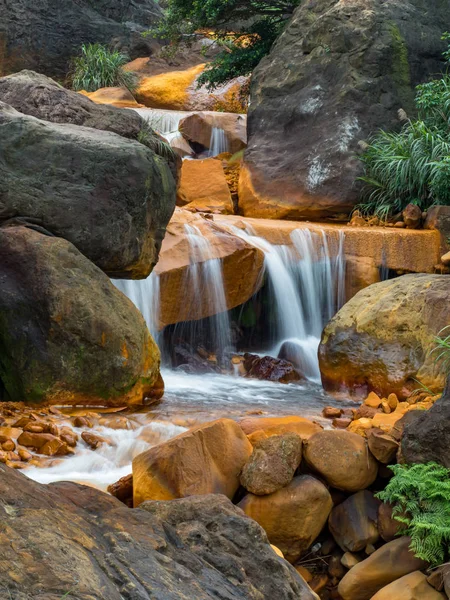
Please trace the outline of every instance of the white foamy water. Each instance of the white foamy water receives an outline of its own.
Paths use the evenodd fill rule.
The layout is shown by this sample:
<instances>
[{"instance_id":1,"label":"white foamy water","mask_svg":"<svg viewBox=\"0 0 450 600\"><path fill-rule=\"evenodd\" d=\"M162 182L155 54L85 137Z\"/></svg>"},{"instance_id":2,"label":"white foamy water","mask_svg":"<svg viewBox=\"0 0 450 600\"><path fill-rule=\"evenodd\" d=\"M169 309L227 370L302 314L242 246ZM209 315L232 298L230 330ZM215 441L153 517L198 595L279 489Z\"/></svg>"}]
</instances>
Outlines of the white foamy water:
<instances>
[{"instance_id":1,"label":"white foamy water","mask_svg":"<svg viewBox=\"0 0 450 600\"><path fill-rule=\"evenodd\" d=\"M217 127L213 127L211 132L211 136L209 149L208 153L210 157L214 157L220 154L224 153L229 152L229 144L224 130Z\"/></svg>"},{"instance_id":2,"label":"white foamy water","mask_svg":"<svg viewBox=\"0 0 450 600\"><path fill-rule=\"evenodd\" d=\"M321 411L326 406L333 405L346 406L325 394L321 387L309 382L287 385L215 374L207 375L192 375L163 369L166 388L163 403L147 412L127 414L130 429L115 429L103 426L95 426L91 429L78 428L74 429L80 436L83 431L93 432L109 440L110 445L104 444L92 451L80 438L74 456L51 459L49 466L42 468L33 467L23 471L27 476L42 483L50 483L56 481L73 481L94 485L103 489L120 478L130 473L133 458L151 447L175 437L193 425L225 417L237 419L253 414L264 416L296 415L317 420L327 427L331 423L321 417Z\"/></svg>"}]
</instances>

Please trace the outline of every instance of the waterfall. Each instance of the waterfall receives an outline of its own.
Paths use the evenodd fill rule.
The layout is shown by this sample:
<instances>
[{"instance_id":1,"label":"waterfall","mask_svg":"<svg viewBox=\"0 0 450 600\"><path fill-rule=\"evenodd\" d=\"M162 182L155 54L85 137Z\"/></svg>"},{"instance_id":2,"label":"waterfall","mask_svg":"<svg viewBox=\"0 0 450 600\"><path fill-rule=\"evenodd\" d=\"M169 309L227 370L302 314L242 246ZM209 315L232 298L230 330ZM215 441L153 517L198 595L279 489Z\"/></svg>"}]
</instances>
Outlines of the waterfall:
<instances>
[{"instance_id":1,"label":"waterfall","mask_svg":"<svg viewBox=\"0 0 450 600\"><path fill-rule=\"evenodd\" d=\"M154 271L147 279L139 280L111 280L114 285L131 300L140 311L143 316L152 335L159 347L162 354L163 350L163 338L159 330L160 304L160 282L159 277Z\"/></svg>"},{"instance_id":2,"label":"waterfall","mask_svg":"<svg viewBox=\"0 0 450 600\"><path fill-rule=\"evenodd\" d=\"M344 233L340 232L334 252L330 252L328 239L324 231L318 233L302 228L296 229L291 233L292 247L284 245L272 245L266 240L256 235L250 225L244 231L232 226L233 232L264 252L267 281L270 297L269 301L275 313L276 319L276 330L273 334L273 346L268 352L274 356L280 355L295 363L307 378L313 380L320 380L317 352L323 327L344 303L345 297L345 274Z\"/></svg>"},{"instance_id":3,"label":"waterfall","mask_svg":"<svg viewBox=\"0 0 450 600\"><path fill-rule=\"evenodd\" d=\"M230 322L227 308L223 277L222 263L221 259L213 258L213 249L208 239L202 235L201 231L197 227L186 224L185 229L189 246L191 265L185 276L190 280L186 282L186 288L196 290L192 302L200 304L206 296L211 307L211 333L213 337L213 345L222 352L232 347Z\"/></svg>"},{"instance_id":4,"label":"waterfall","mask_svg":"<svg viewBox=\"0 0 450 600\"><path fill-rule=\"evenodd\" d=\"M166 139L169 144L170 144L176 139L183 136L179 130L180 122L186 117L193 113L185 111L179 111L143 108L145 109L133 109L158 133Z\"/></svg>"},{"instance_id":5,"label":"waterfall","mask_svg":"<svg viewBox=\"0 0 450 600\"><path fill-rule=\"evenodd\" d=\"M211 134L209 150L208 154L211 158L217 156L220 154L229 152L229 144L224 130L220 128L216 127L212 127Z\"/></svg>"}]
</instances>

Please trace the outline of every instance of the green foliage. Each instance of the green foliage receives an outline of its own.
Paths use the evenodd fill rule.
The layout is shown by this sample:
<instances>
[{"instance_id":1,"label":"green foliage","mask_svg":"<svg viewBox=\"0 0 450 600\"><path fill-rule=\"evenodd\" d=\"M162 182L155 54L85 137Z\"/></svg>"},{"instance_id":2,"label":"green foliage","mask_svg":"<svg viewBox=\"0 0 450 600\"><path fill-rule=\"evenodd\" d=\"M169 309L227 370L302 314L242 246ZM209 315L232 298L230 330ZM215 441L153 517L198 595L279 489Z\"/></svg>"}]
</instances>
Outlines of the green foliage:
<instances>
[{"instance_id":1,"label":"green foliage","mask_svg":"<svg viewBox=\"0 0 450 600\"><path fill-rule=\"evenodd\" d=\"M222 50L207 66L199 81L199 85L207 85L210 90L235 77L250 74L264 56L269 52L272 45L300 0L169 0L164 18L157 28L147 32L153 36L170 41L171 51L175 53L180 43L192 43L197 37L197 32L213 31L212 37Z\"/></svg>"},{"instance_id":2,"label":"green foliage","mask_svg":"<svg viewBox=\"0 0 450 600\"><path fill-rule=\"evenodd\" d=\"M411 549L417 557L429 562L431 566L437 566L449 558L450 540L450 471L444 467L435 463L412 465L394 465L389 467L395 475L389 482L385 490L377 494L378 498L393 505L393 517L405 526L401 533L411 537Z\"/></svg>"},{"instance_id":3,"label":"green foliage","mask_svg":"<svg viewBox=\"0 0 450 600\"><path fill-rule=\"evenodd\" d=\"M450 326L448 326L439 331L439 336L435 337L435 348L431 351L435 356L436 362L441 364L446 373L450 373L450 336L449 329L450 331ZM448 333L449 334L444 337L444 333Z\"/></svg>"},{"instance_id":4,"label":"green foliage","mask_svg":"<svg viewBox=\"0 0 450 600\"><path fill-rule=\"evenodd\" d=\"M416 104L419 114L417 120L407 119L400 132L392 133L381 131L372 138L362 158L365 168L365 175L361 178L365 183L364 200L359 209L366 214L375 214L385 220L391 215L401 211L410 203L417 204L423 211L435 204L450 205L450 76L447 72L439 79L417 87ZM450 61L450 46L444 55ZM445 34L442 39L450 39L450 34Z\"/></svg>"},{"instance_id":5,"label":"green foliage","mask_svg":"<svg viewBox=\"0 0 450 600\"><path fill-rule=\"evenodd\" d=\"M123 53L109 49L101 44L83 44L81 48L81 54L73 59L73 64L71 78L72 86L75 91L84 90L88 92L92 92L103 87L114 87L123 86L134 92L137 85L137 78L135 74L124 70L123 67L130 59Z\"/></svg>"}]
</instances>

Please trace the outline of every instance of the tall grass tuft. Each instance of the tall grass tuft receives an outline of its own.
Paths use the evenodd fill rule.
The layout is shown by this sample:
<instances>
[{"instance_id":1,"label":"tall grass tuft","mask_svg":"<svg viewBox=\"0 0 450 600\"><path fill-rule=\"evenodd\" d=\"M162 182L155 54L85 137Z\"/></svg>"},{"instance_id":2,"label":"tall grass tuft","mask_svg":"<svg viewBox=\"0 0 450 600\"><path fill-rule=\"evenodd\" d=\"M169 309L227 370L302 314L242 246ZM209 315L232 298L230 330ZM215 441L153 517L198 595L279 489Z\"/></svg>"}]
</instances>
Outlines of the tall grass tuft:
<instances>
[{"instance_id":1,"label":"tall grass tuft","mask_svg":"<svg viewBox=\"0 0 450 600\"><path fill-rule=\"evenodd\" d=\"M138 81L135 73L125 71L123 67L129 60L128 56L118 51L112 50L100 44L82 44L80 56L74 58L72 62L72 71L71 78L72 88L77 91L84 90L88 92L93 92L103 87L125 87L132 92L136 89Z\"/></svg>"},{"instance_id":2,"label":"tall grass tuft","mask_svg":"<svg viewBox=\"0 0 450 600\"><path fill-rule=\"evenodd\" d=\"M441 78L417 87L416 104L418 111L418 119L411 120L401 111L404 124L400 132L391 132L381 131L372 137L362 157L366 173L361 179L365 184L362 204L358 207L364 214L374 214L384 220L390 216L401 211L410 203L417 204L423 211L435 204L450 205L450 73L444 73ZM450 46L444 56L450 60ZM448 34L444 34L443 39L449 39Z\"/></svg>"}]
</instances>

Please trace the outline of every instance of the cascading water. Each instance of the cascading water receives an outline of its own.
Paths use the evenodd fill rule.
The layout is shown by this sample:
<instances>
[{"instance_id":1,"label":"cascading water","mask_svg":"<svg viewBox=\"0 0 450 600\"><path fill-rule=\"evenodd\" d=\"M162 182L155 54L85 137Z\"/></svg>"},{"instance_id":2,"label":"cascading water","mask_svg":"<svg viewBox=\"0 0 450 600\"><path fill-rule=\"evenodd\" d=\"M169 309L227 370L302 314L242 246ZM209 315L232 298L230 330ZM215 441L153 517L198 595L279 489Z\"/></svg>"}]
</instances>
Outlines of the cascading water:
<instances>
[{"instance_id":1,"label":"cascading water","mask_svg":"<svg viewBox=\"0 0 450 600\"><path fill-rule=\"evenodd\" d=\"M221 260L213 257L213 250L210 243L197 227L185 224L185 229L190 251L191 266L186 273L186 277L191 280L186 282L188 289L195 289L195 296L192 300L196 303L201 301L201 297L208 297L213 315L211 319L211 332L213 336L212 344L219 350L218 354L222 354L226 349L230 350L232 346L230 322L227 308L223 277L222 264Z\"/></svg>"},{"instance_id":2,"label":"cascading water","mask_svg":"<svg viewBox=\"0 0 450 600\"><path fill-rule=\"evenodd\" d=\"M145 109L134 109L153 129L167 140L170 145L176 139L183 136L179 130L180 123L183 119L191 114L192 112L154 109L143 108Z\"/></svg>"},{"instance_id":3,"label":"cascading water","mask_svg":"<svg viewBox=\"0 0 450 600\"><path fill-rule=\"evenodd\" d=\"M211 136L209 149L208 156L213 157L217 156L220 154L229 152L229 144L224 130L217 127L213 127L211 132Z\"/></svg>"},{"instance_id":4,"label":"cascading water","mask_svg":"<svg viewBox=\"0 0 450 600\"><path fill-rule=\"evenodd\" d=\"M159 327L160 305L160 283L158 274L154 272L146 279L142 280L112 280L113 284L129 298L141 312L153 337L163 353L163 338L160 334Z\"/></svg>"},{"instance_id":5,"label":"cascading water","mask_svg":"<svg viewBox=\"0 0 450 600\"><path fill-rule=\"evenodd\" d=\"M343 250L344 234L340 232L335 251L330 253L329 244L325 232L316 233L302 227L291 233L292 247L284 245L273 245L263 238L257 236L249 225L245 231L235 227L231 228L234 233L265 253L265 264L271 304L275 313L276 329L272 336L274 344L268 351L273 356L281 355L294 362L308 379L320 382L320 375L317 352L323 326L343 304L345 292L345 259Z\"/></svg>"}]
</instances>

